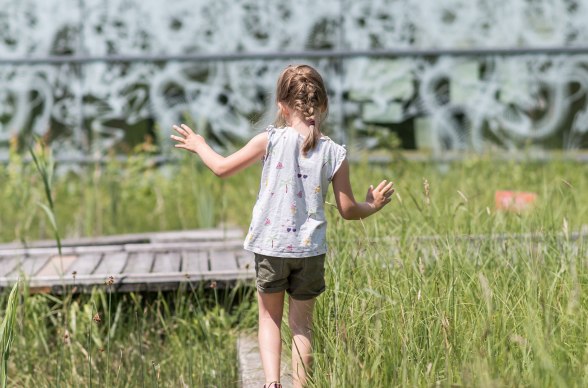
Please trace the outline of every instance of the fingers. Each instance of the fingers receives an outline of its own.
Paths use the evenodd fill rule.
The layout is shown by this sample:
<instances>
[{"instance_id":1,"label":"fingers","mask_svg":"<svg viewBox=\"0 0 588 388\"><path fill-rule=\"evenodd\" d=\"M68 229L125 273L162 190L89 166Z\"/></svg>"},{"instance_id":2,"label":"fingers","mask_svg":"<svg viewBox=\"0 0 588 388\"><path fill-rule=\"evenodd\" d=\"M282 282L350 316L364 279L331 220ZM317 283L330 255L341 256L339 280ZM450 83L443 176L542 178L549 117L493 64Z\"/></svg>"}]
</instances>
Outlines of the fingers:
<instances>
[{"instance_id":1,"label":"fingers","mask_svg":"<svg viewBox=\"0 0 588 388\"><path fill-rule=\"evenodd\" d=\"M393 182L389 182L386 186L383 187L381 191L383 192L385 196L387 196L391 195L394 191L393 186ZM390 193L389 195L387 194Z\"/></svg>"},{"instance_id":2,"label":"fingers","mask_svg":"<svg viewBox=\"0 0 588 388\"><path fill-rule=\"evenodd\" d=\"M187 134L193 134L191 135L195 134L192 129L185 124L183 124L182 123L181 128L187 132Z\"/></svg>"},{"instance_id":3,"label":"fingers","mask_svg":"<svg viewBox=\"0 0 588 388\"><path fill-rule=\"evenodd\" d=\"M385 185L387 181L385 180L384 180L380 182L377 186L374 191L381 191L384 186Z\"/></svg>"},{"instance_id":4,"label":"fingers","mask_svg":"<svg viewBox=\"0 0 588 388\"><path fill-rule=\"evenodd\" d=\"M384 193L384 196L387 198L389 198L394 194L395 190L393 189L390 190Z\"/></svg>"},{"instance_id":5,"label":"fingers","mask_svg":"<svg viewBox=\"0 0 588 388\"><path fill-rule=\"evenodd\" d=\"M176 125L173 125L172 128L181 135L185 137L189 136L188 135L188 133L183 129Z\"/></svg>"},{"instance_id":6,"label":"fingers","mask_svg":"<svg viewBox=\"0 0 588 388\"><path fill-rule=\"evenodd\" d=\"M393 186L393 182L385 180L384 180L380 182L376 188L375 191L381 192L385 192L389 191L392 187Z\"/></svg>"},{"instance_id":7,"label":"fingers","mask_svg":"<svg viewBox=\"0 0 588 388\"><path fill-rule=\"evenodd\" d=\"M384 180L377 186L376 190L376 196L380 202L380 206L382 207L386 205L392 201L392 196L395 191L393 187L394 183L391 181Z\"/></svg>"},{"instance_id":8,"label":"fingers","mask_svg":"<svg viewBox=\"0 0 588 388\"><path fill-rule=\"evenodd\" d=\"M184 143L186 139L185 138L173 135L169 136L174 140L179 142Z\"/></svg>"}]
</instances>

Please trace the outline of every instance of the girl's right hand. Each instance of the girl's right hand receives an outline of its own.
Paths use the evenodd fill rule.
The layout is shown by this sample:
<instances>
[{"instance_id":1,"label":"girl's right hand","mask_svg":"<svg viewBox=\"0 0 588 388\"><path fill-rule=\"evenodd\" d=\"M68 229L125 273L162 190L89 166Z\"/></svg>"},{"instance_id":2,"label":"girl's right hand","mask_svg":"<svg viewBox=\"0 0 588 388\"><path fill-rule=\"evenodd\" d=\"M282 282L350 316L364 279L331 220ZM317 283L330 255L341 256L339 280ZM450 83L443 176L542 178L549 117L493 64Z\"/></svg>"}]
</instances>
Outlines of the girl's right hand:
<instances>
[{"instance_id":1,"label":"girl's right hand","mask_svg":"<svg viewBox=\"0 0 588 388\"><path fill-rule=\"evenodd\" d=\"M180 125L182 126L173 125L173 129L181 136L170 135L172 139L178 142L175 146L177 148L182 148L188 150L192 152L197 153L202 144L206 144L204 138L200 135L195 133L191 128L184 124Z\"/></svg>"},{"instance_id":2,"label":"girl's right hand","mask_svg":"<svg viewBox=\"0 0 588 388\"><path fill-rule=\"evenodd\" d=\"M382 180L375 189L371 184L366 195L366 202L376 210L380 210L387 204L391 201L391 197L395 190L393 188L393 182L388 182L387 180Z\"/></svg>"}]
</instances>

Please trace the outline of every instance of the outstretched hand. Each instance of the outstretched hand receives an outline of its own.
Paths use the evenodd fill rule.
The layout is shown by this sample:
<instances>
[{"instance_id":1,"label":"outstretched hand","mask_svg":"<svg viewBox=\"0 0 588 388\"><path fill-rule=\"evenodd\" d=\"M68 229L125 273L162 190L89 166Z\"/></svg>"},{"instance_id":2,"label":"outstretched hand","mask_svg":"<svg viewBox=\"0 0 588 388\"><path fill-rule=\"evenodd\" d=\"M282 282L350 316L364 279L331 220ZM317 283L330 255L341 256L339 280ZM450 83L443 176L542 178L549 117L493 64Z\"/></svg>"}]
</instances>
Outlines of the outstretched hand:
<instances>
[{"instance_id":1,"label":"outstretched hand","mask_svg":"<svg viewBox=\"0 0 588 388\"><path fill-rule=\"evenodd\" d=\"M375 189L371 184L366 195L366 202L377 210L379 210L391 201L391 197L394 192L393 186L393 182L388 182L385 180L379 183Z\"/></svg>"},{"instance_id":2,"label":"outstretched hand","mask_svg":"<svg viewBox=\"0 0 588 388\"><path fill-rule=\"evenodd\" d=\"M173 125L173 129L181 136L170 135L172 139L178 142L175 146L177 148L182 148L193 152L198 154L198 149L201 144L205 143L204 138L200 135L195 133L191 128L184 124L181 124L181 126Z\"/></svg>"}]
</instances>

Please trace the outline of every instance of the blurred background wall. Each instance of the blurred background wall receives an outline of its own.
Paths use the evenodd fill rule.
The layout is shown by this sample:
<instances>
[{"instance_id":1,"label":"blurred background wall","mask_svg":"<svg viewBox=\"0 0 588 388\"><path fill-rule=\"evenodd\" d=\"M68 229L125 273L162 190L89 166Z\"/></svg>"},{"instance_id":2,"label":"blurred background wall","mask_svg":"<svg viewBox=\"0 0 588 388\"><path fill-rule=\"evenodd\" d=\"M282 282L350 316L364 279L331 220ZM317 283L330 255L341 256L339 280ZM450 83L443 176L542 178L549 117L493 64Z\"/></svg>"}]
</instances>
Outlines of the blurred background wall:
<instances>
[{"instance_id":1,"label":"blurred background wall","mask_svg":"<svg viewBox=\"0 0 588 388\"><path fill-rule=\"evenodd\" d=\"M112 151L124 153L151 139L163 155L170 152L168 136L172 124L182 121L197 125L217 148L229 148L242 143L260 128L257 123L265 112L279 72L289 63L311 63L322 72L331 94L329 134L338 141L361 148L396 147L438 151L453 150L517 149L524 147L567 150L588 147L588 50L581 48L588 40L588 0L373 0L277 1L237 0L0 0L0 158L6 157L11 139L24 146L35 133L50 141L58 158L100 157Z\"/></svg>"}]
</instances>

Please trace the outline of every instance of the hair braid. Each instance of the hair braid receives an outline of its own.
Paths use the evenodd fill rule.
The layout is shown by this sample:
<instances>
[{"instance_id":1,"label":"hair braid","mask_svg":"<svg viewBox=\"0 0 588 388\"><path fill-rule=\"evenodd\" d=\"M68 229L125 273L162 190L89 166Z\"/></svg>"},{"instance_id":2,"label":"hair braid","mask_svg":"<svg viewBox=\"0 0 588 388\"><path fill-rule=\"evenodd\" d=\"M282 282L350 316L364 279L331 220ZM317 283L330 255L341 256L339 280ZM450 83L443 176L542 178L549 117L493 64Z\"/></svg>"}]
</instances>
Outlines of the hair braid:
<instances>
[{"instance_id":1,"label":"hair braid","mask_svg":"<svg viewBox=\"0 0 588 388\"><path fill-rule=\"evenodd\" d=\"M284 103L293 110L297 111L306 122L309 127L310 131L303 144L302 151L305 154L316 146L320 138L320 126L321 122L326 116L328 109L328 98L323 81L319 73L311 67L306 65L301 65L297 66L290 66L283 71L279 78L276 96L278 102ZM283 117L278 116L277 123L284 123L285 121Z\"/></svg>"}]
</instances>

